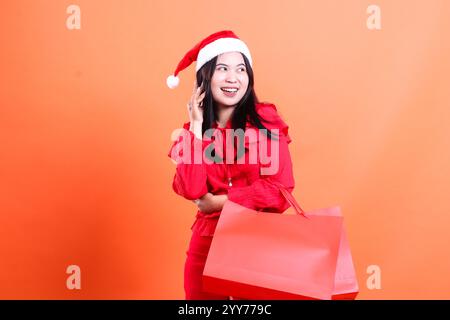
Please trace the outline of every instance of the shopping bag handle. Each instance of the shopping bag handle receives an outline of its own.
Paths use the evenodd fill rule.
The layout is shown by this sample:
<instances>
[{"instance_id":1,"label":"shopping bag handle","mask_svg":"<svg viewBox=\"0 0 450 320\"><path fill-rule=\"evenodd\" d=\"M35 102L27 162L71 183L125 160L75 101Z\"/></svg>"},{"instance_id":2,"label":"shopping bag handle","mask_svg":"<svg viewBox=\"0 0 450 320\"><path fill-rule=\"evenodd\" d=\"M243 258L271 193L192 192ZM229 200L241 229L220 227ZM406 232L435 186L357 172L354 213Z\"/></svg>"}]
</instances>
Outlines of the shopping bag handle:
<instances>
[{"instance_id":1,"label":"shopping bag handle","mask_svg":"<svg viewBox=\"0 0 450 320\"><path fill-rule=\"evenodd\" d=\"M277 186L287 201L295 210L298 215L301 215L305 217L305 218L309 218L305 211L301 208L296 200L283 184L270 178L267 179L273 184Z\"/></svg>"}]
</instances>

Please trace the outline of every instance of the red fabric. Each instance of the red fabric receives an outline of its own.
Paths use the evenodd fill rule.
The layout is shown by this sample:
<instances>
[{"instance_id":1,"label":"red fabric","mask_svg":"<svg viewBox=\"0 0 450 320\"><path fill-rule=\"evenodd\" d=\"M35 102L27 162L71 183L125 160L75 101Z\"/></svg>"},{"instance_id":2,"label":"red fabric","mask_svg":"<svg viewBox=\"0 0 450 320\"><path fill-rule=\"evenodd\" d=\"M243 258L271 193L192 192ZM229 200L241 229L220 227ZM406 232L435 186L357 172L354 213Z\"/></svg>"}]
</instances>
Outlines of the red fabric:
<instances>
[{"instance_id":1,"label":"red fabric","mask_svg":"<svg viewBox=\"0 0 450 320\"><path fill-rule=\"evenodd\" d=\"M202 276L212 239L212 237L201 236L199 232L193 232L188 249L186 252L187 256L184 269L184 287L186 300L228 300L229 296L204 292L202 286Z\"/></svg>"},{"instance_id":2,"label":"red fabric","mask_svg":"<svg viewBox=\"0 0 450 320\"><path fill-rule=\"evenodd\" d=\"M208 164L203 161L199 164L185 164L181 162L177 164L172 186L174 191L181 196L189 200L197 199L209 192L216 195L223 194L228 194L228 198L234 202L254 210L277 212L283 212L288 208L289 204L276 186L269 182L268 177L280 182L291 192L294 188L294 180L291 160L288 145L291 141L288 132L288 126L279 115L275 105L268 103L260 103L256 105L256 111L267 121L262 121L267 129L279 129L280 134L279 139L279 169L276 174L264 176L260 175L260 167L265 165L258 162L257 164L238 164L214 163ZM192 229L204 236L213 236L220 211L209 214L204 213L198 210ZM177 144L187 143L186 138L191 140L191 154L194 154L194 143L200 144L203 151L212 141L199 140L192 132L188 131L188 137L180 136L172 145L168 153L170 158L175 147L181 147ZM218 128L217 124L213 127L219 130L224 130L232 127L229 120L225 128ZM245 142L247 160L251 142ZM232 187L228 185L227 174L232 177ZM184 129L189 130L190 122L183 124ZM252 127L248 122L246 127Z\"/></svg>"},{"instance_id":3,"label":"red fabric","mask_svg":"<svg viewBox=\"0 0 450 320\"><path fill-rule=\"evenodd\" d=\"M234 33L233 31L227 30L223 30L225 31L220 31L210 35L196 44L192 49L188 51L179 63L175 69L174 76L177 76L179 72L183 70L189 66L192 62L196 61L199 53L201 49L202 49L207 45L219 39L224 38L231 38L240 39Z\"/></svg>"}]
</instances>

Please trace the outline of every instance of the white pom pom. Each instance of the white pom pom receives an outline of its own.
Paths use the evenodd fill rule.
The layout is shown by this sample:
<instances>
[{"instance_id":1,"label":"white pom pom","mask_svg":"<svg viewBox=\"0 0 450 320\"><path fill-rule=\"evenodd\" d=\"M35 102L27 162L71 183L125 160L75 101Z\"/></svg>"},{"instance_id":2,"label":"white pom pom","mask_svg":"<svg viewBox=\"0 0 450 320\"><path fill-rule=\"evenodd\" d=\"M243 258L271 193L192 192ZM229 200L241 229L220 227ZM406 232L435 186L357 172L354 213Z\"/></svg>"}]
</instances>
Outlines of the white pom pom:
<instances>
[{"instance_id":1,"label":"white pom pom","mask_svg":"<svg viewBox=\"0 0 450 320\"><path fill-rule=\"evenodd\" d=\"M178 77L171 75L166 79L167 86L171 89L175 88L179 85L180 79Z\"/></svg>"}]
</instances>

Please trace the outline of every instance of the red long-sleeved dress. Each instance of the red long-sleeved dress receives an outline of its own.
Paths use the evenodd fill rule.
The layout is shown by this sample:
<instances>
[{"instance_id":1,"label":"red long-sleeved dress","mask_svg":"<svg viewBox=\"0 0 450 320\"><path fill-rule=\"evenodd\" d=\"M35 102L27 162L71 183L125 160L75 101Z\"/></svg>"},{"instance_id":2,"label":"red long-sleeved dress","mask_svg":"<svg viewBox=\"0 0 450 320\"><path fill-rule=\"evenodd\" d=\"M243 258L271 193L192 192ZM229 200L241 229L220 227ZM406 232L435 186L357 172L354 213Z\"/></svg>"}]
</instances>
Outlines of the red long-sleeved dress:
<instances>
[{"instance_id":1,"label":"red long-sleeved dress","mask_svg":"<svg viewBox=\"0 0 450 320\"><path fill-rule=\"evenodd\" d=\"M266 103L259 103L255 106L257 112L265 119L263 123L267 129L279 129L279 161L277 173L267 175L261 175L260 167L268 167L258 154L256 163L249 164L249 155L252 142L246 139L244 143L245 151L245 163L228 163L224 160L220 163L207 163L203 161L195 163L192 155L191 163L178 162L172 185L173 190L181 196L189 200L195 200L209 192L216 195L228 194L228 199L241 205L255 210L275 212L283 212L290 206L277 187L270 182L271 178L281 183L291 192L294 188L294 181L292 163L288 147L291 140L288 133L288 126L279 115L274 104ZM191 228L193 233L189 248L187 252L188 256L185 267L185 287L187 299L215 299L226 298L207 294L201 291L201 276L208 251L220 213L220 211L208 214L202 212L198 209L195 221ZM187 136L180 135L173 143L167 155L172 158L175 146L180 151L180 144L189 143L185 148L189 148L194 156L194 144L200 145L203 152L212 142L205 139L199 140L192 132L188 131ZM213 129L222 131L225 138L224 130L231 128L231 121L228 121L224 129L214 124ZM224 159L226 155L226 147L224 138L223 153L219 155ZM184 129L189 130L190 122L183 124ZM247 121L246 128L255 128ZM270 147L270 138L268 142Z\"/></svg>"}]
</instances>

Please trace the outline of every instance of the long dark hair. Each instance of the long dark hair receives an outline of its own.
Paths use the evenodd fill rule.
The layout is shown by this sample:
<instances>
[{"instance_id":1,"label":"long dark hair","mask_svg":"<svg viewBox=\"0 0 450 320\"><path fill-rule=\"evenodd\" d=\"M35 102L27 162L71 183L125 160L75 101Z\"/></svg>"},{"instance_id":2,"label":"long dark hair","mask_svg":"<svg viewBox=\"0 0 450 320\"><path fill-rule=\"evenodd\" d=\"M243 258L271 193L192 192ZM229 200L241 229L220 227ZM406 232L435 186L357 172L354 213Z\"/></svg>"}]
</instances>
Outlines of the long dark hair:
<instances>
[{"instance_id":1,"label":"long dark hair","mask_svg":"<svg viewBox=\"0 0 450 320\"><path fill-rule=\"evenodd\" d=\"M267 129L267 136L271 139L277 140L276 136L271 134L270 130L265 127L261 121L270 122L270 119L264 119L256 111L255 105L259 102L254 89L254 73L246 56L242 54L245 64L249 79L248 88L242 99L239 101L231 115L231 124L233 129L241 129L245 131L246 120L259 129ZM217 105L213 97L211 90L211 79L215 71L217 59L217 55L205 64L197 71L196 76L197 86L199 86L203 83L206 93L202 103L203 109L203 113L202 136L206 130L210 129L217 120Z\"/></svg>"}]
</instances>

